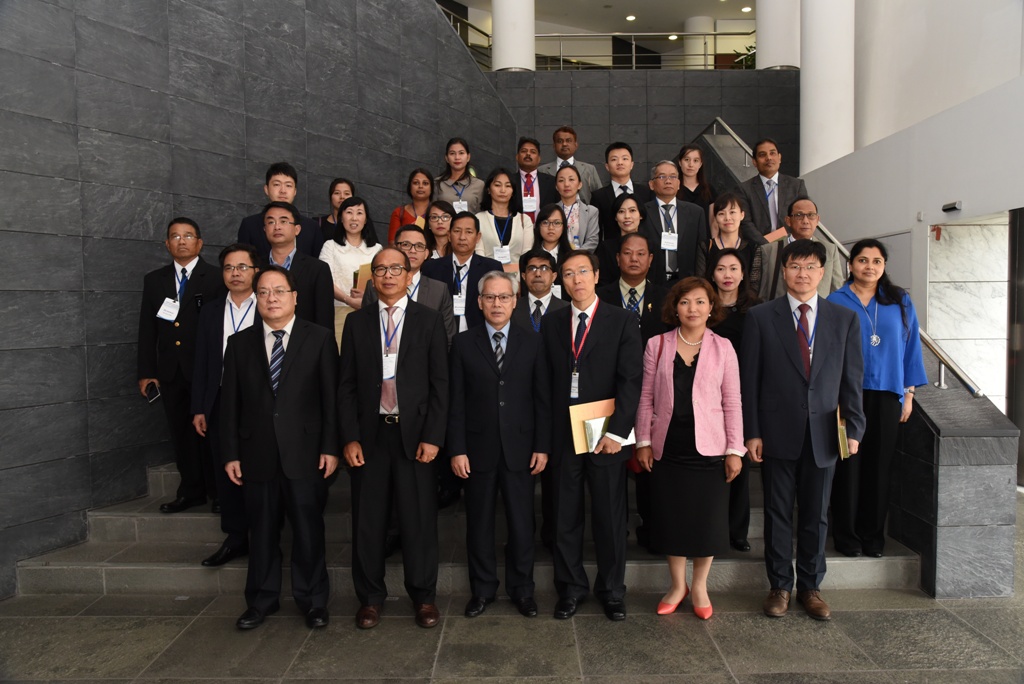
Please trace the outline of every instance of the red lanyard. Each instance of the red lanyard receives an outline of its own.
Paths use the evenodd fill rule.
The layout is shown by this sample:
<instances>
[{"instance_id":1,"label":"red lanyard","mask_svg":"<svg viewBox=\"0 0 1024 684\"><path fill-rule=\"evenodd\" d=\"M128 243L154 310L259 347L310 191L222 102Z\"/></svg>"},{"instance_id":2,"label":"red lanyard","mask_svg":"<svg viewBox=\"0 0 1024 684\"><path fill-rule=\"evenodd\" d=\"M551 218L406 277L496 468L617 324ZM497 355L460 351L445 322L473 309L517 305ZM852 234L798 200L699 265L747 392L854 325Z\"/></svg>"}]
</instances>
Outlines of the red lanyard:
<instances>
[{"instance_id":1,"label":"red lanyard","mask_svg":"<svg viewBox=\"0 0 1024 684\"><path fill-rule=\"evenodd\" d=\"M595 302L594 311L587 322L584 334L581 340L579 349L576 348L574 335L571 341L571 348L574 358L574 372L578 372L579 364L579 357L584 346L596 313L597 308L600 300L598 298Z\"/></svg>"}]
</instances>

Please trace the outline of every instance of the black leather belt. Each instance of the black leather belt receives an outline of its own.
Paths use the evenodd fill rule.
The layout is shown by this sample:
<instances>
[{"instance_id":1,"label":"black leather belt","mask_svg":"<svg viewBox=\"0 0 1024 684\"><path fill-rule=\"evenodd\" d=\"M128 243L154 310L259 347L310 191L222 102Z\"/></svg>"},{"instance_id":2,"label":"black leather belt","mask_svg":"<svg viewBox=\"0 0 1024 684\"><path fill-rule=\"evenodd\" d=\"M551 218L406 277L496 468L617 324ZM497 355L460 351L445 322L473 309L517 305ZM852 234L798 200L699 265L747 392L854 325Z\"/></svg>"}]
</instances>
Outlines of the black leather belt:
<instances>
[{"instance_id":1,"label":"black leather belt","mask_svg":"<svg viewBox=\"0 0 1024 684\"><path fill-rule=\"evenodd\" d=\"M390 425L394 425L399 424L400 416L396 414L380 414L380 420L386 424Z\"/></svg>"}]
</instances>

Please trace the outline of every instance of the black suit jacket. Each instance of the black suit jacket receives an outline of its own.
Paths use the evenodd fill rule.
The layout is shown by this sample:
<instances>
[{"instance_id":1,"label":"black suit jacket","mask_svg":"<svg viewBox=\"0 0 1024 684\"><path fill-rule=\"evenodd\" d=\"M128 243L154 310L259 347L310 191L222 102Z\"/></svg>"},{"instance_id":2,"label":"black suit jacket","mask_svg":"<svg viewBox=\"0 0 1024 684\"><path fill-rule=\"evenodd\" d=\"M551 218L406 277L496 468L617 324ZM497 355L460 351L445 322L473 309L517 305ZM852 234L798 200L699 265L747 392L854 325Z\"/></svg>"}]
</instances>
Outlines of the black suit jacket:
<instances>
[{"instance_id":1,"label":"black suit jacket","mask_svg":"<svg viewBox=\"0 0 1024 684\"><path fill-rule=\"evenodd\" d=\"M573 358L571 349L573 308L568 307L552 312L542 326L541 333L550 374L552 391L552 449L555 454L574 452L570 430L569 405L615 398L615 409L607 431L625 439L634 427L643 376L643 350L639 329L632 315L622 309L598 304L587 337L580 354L579 399L570 399L570 393ZM625 449L616 454L585 455L599 465L607 465L629 459L631 451Z\"/></svg>"},{"instance_id":2,"label":"black suit jacket","mask_svg":"<svg viewBox=\"0 0 1024 684\"><path fill-rule=\"evenodd\" d=\"M419 442L440 446L444 444L449 398L446 331L440 313L416 302L409 301L403 321L396 370L396 385L404 454L409 460L414 459ZM373 450L378 429L382 382L382 329L379 305L361 309L348 315L345 321L341 349L341 368L338 393L342 443L360 442L365 459L374 458Z\"/></svg>"},{"instance_id":3,"label":"black suit jacket","mask_svg":"<svg viewBox=\"0 0 1024 684\"><path fill-rule=\"evenodd\" d=\"M534 331L532 320L532 312L530 308L529 297L524 293L517 303L513 311L511 318L513 324L530 331L539 332L539 330ZM569 306L569 303L552 295L547 308L542 317L542 325L551 313L565 307Z\"/></svg>"},{"instance_id":4,"label":"black suit jacket","mask_svg":"<svg viewBox=\"0 0 1024 684\"><path fill-rule=\"evenodd\" d=\"M772 230L768 202L760 175L756 175L740 184L738 189L747 204L747 213L742 226L744 236L753 237L766 235ZM784 219L791 203L797 199L809 198L804 180L779 173L777 190L778 196L778 215L779 227L785 227ZM757 241L763 245L763 238Z\"/></svg>"},{"instance_id":5,"label":"black suit jacket","mask_svg":"<svg viewBox=\"0 0 1024 684\"><path fill-rule=\"evenodd\" d=\"M488 472L497 469L499 454L510 471L528 470L533 452L550 454L551 428L550 385L540 336L509 324L502 370L498 369L486 326L478 326L456 335L450 354L450 407L445 450L453 456L468 455L473 472Z\"/></svg>"},{"instance_id":6,"label":"black suit jacket","mask_svg":"<svg viewBox=\"0 0 1024 684\"><path fill-rule=\"evenodd\" d=\"M558 202L560 198L556 188L556 182L554 176L544 173L538 171L535 192L536 196L538 197L538 209L546 204ZM523 212L522 203L522 194L521 189L522 177L521 173L517 168L515 172L517 177L512 181L513 187L513 197L510 203L511 208L518 212Z\"/></svg>"},{"instance_id":7,"label":"black suit jacket","mask_svg":"<svg viewBox=\"0 0 1024 684\"><path fill-rule=\"evenodd\" d=\"M644 298L641 304L641 315L640 326L642 341L645 347L648 340L671 329L661 318L663 302L668 292L666 288L655 284L647 280L644 291ZM613 282L609 282L599 286L596 291L597 296L604 302L619 308L624 309L618 278Z\"/></svg>"},{"instance_id":8,"label":"black suit jacket","mask_svg":"<svg viewBox=\"0 0 1024 684\"><path fill-rule=\"evenodd\" d=\"M478 287L479 279L489 271L503 271L501 263L491 258L476 254L471 259L468 275L463 286L467 297L466 308L467 327L472 327L483 324L484 318L477 301L479 292ZM455 272L451 255L437 259L429 259L421 266L421 274L433 279L447 284L450 293L453 297L456 293L455 280Z\"/></svg>"},{"instance_id":9,"label":"black suit jacket","mask_svg":"<svg viewBox=\"0 0 1024 684\"><path fill-rule=\"evenodd\" d=\"M601 236L602 240L620 236L620 230L611 211L612 206L616 198L612 185L608 184L595 191L592 195L590 204L598 209L600 218ZM655 197L648 186L634 181L633 186L635 196L641 207L645 205Z\"/></svg>"},{"instance_id":10,"label":"black suit jacket","mask_svg":"<svg viewBox=\"0 0 1024 684\"><path fill-rule=\"evenodd\" d=\"M317 258L308 256L300 251L296 253L290 266L290 271L295 281L298 298L296 305L296 316L312 322L334 331L334 295L333 282L329 265Z\"/></svg>"},{"instance_id":11,"label":"black suit jacket","mask_svg":"<svg viewBox=\"0 0 1024 684\"><path fill-rule=\"evenodd\" d=\"M746 315L740 357L744 439L761 438L764 458L795 460L800 457L806 429L809 423L815 462L823 468L834 464L838 456L836 409L840 406L850 439L862 440L866 420L862 409L863 365L860 327L856 312L818 297L810 378L806 376L788 296L750 308Z\"/></svg>"},{"instance_id":12,"label":"black suit jacket","mask_svg":"<svg viewBox=\"0 0 1024 684\"><path fill-rule=\"evenodd\" d=\"M269 481L277 476L279 469L290 479L320 477L319 454L339 455L336 396L337 380L337 349L332 331L296 317L286 349L276 397L273 392L262 323L231 336L225 355L221 405L223 463L240 459L243 481Z\"/></svg>"},{"instance_id":13,"label":"black suit jacket","mask_svg":"<svg viewBox=\"0 0 1024 684\"><path fill-rule=\"evenodd\" d=\"M444 284L421 275L416 301L432 309L441 313L447 335L449 348L457 331L457 327L453 313L453 307L452 296ZM378 297L371 280L365 288L362 303L363 307L377 307Z\"/></svg>"},{"instance_id":14,"label":"black suit jacket","mask_svg":"<svg viewBox=\"0 0 1024 684\"><path fill-rule=\"evenodd\" d=\"M188 280L176 319L172 322L158 318L156 314L167 298L176 299L175 274L181 267L174 262L149 273L144 278L138 331L137 378L156 378L161 382L172 382L179 371L185 381L191 382L193 377L196 338L201 307L224 295L226 291L220 271L200 258Z\"/></svg>"},{"instance_id":15,"label":"black suit jacket","mask_svg":"<svg viewBox=\"0 0 1024 684\"><path fill-rule=\"evenodd\" d=\"M261 257L265 258L270 252L271 247L266 237L263 222L263 214L253 214L242 219L238 232L238 242L253 245ZM324 242L324 236L318 220L306 217L300 217L301 229L296 239L298 251L314 258L319 258L320 252Z\"/></svg>"},{"instance_id":16,"label":"black suit jacket","mask_svg":"<svg viewBox=\"0 0 1024 684\"><path fill-rule=\"evenodd\" d=\"M677 256L678 280L695 274L700 247L710 240L706 212L697 205L676 200L675 228L678 235ZM640 226L640 231L647 235L654 258L648 277L653 282L659 284L665 283L667 279L665 250L661 249L662 219L657 199L654 198L644 206L647 216Z\"/></svg>"},{"instance_id":17,"label":"black suit jacket","mask_svg":"<svg viewBox=\"0 0 1024 684\"><path fill-rule=\"evenodd\" d=\"M193 415L202 414L208 417L212 412L220 390L223 371L224 349L223 345L224 323L224 314L227 303L227 295L205 305L200 313L196 346L190 411ZM262 320L254 301L251 312L247 315L252 317L254 326L262 326Z\"/></svg>"}]
</instances>

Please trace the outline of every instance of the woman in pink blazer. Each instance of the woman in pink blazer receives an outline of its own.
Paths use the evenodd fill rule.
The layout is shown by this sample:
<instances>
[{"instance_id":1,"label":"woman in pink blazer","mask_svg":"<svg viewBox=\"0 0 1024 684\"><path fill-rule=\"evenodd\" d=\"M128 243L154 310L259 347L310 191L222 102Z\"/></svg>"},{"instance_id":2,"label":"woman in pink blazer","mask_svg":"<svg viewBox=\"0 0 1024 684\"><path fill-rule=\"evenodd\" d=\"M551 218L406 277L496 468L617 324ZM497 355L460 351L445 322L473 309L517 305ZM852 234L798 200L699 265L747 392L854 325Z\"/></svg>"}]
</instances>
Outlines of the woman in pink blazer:
<instances>
[{"instance_id":1,"label":"woman in pink blazer","mask_svg":"<svg viewBox=\"0 0 1024 684\"><path fill-rule=\"evenodd\" d=\"M658 614L672 614L692 589L693 612L703 620L712 617L712 607L707 591L707 580L713 557L729 548L728 520L729 483L741 472L744 448L738 363L732 344L707 329L716 322L715 293L710 283L702 278L688 277L675 284L665 302L662 315L665 322L678 328L650 339L645 352L643 386L636 420L637 460L651 474L651 550L667 555L672 585L659 604ZM686 585L686 557L693 557L692 588Z\"/></svg>"}]
</instances>

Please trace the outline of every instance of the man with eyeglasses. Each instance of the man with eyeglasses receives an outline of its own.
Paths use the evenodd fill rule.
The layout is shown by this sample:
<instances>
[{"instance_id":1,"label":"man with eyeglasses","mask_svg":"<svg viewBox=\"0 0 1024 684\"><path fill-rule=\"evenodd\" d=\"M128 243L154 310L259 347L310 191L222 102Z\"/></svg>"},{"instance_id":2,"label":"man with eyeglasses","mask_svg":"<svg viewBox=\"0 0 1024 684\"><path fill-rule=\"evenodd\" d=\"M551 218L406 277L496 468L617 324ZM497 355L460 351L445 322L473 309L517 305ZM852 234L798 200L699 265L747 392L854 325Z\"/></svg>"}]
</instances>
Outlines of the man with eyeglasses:
<instances>
[{"instance_id":1,"label":"man with eyeglasses","mask_svg":"<svg viewBox=\"0 0 1024 684\"><path fill-rule=\"evenodd\" d=\"M706 213L698 205L676 200L680 185L681 172L677 163L671 160L662 160L652 167L649 186L656 198L646 204L646 218L639 230L649 238L654 255L649 277L652 282L662 284L694 275L700 245L706 244L709 239Z\"/></svg>"},{"instance_id":2,"label":"man with eyeglasses","mask_svg":"<svg viewBox=\"0 0 1024 684\"><path fill-rule=\"evenodd\" d=\"M410 263L407 254L391 246L375 255L371 265L378 306L361 308L347 317L343 331L338 398L343 453L352 481L352 576L359 607L354 619L361 630L377 626L388 592L385 582L385 547L392 501L397 508L402 545L405 588L413 603L416 624L427 629L437 625L441 617L435 601L438 567L437 510L435 460L444 441L449 399L447 344L444 323L440 313L409 299L408 288L411 282Z\"/></svg>"},{"instance_id":3,"label":"man with eyeglasses","mask_svg":"<svg viewBox=\"0 0 1024 684\"><path fill-rule=\"evenodd\" d=\"M821 243L825 249L825 271L817 290L820 297L825 297L842 287L846 280L847 272L846 260L840 255L837 245L827 240L819 241L815 235L820 219L820 215L814 202L808 198L796 199L788 206L785 218L785 223L788 234L785 238L763 247L765 258L759 290L759 296L764 301L772 300L786 293L785 281L782 277L782 263L780 257L786 246L799 239L807 239Z\"/></svg>"},{"instance_id":4,"label":"man with eyeglasses","mask_svg":"<svg viewBox=\"0 0 1024 684\"><path fill-rule=\"evenodd\" d=\"M195 347L200 311L204 303L211 302L225 293L224 283L216 267L206 262L199 256L203 243L198 224L190 218L178 217L171 220L167 228L165 246L173 262L149 273L144 278L138 330L137 373L139 392L152 402L160 397L168 424L177 467L181 479L174 499L161 505L161 513L176 513L206 503L207 496L216 497L212 478L204 476L203 453L199 437L192 426L190 406L195 357Z\"/></svg>"},{"instance_id":5,"label":"man with eyeglasses","mask_svg":"<svg viewBox=\"0 0 1024 684\"><path fill-rule=\"evenodd\" d=\"M572 306L552 313L541 330L551 380L553 430L551 462L557 470L556 525L554 561L555 583L559 598L554 614L555 619L570 619L589 592L590 585L583 563L585 485L589 490L591 502L591 521L598 571L593 591L604 607L608 620L625 620L625 570L628 513L626 463L632 452L621 448L634 427L643 374L643 352L640 333L634 315L620 308L602 305L594 292L598 281L598 260L590 251L577 250L561 264L563 285L572 299ZM577 453L572 439L569 411L571 405L614 399L614 409L605 432L592 453Z\"/></svg>"},{"instance_id":6,"label":"man with eyeglasses","mask_svg":"<svg viewBox=\"0 0 1024 684\"><path fill-rule=\"evenodd\" d=\"M216 567L249 553L249 531L242 490L231 482L221 464L221 423L220 396L224 354L229 337L260 321L253 284L259 261L255 248L248 244L236 243L222 249L219 256L227 296L208 303L200 313L191 401L192 423L198 435L205 438L205 446L211 457L206 475L214 479L216 495L213 505L213 512L220 515L222 530L227 536L219 549L201 562L204 567Z\"/></svg>"},{"instance_id":7,"label":"man with eyeglasses","mask_svg":"<svg viewBox=\"0 0 1024 684\"><path fill-rule=\"evenodd\" d=\"M784 226L785 211L796 199L809 197L803 180L779 173L782 156L775 141L765 137L754 145L753 163L759 173L738 186L745 199L749 212L744 220L742 229L744 237L762 242L764 237L758 238Z\"/></svg>"},{"instance_id":8,"label":"man with eyeglasses","mask_svg":"<svg viewBox=\"0 0 1024 684\"><path fill-rule=\"evenodd\" d=\"M329 480L339 465L338 416L336 402L338 356L333 330L297 318L297 285L291 273L275 265L261 270L255 280L257 307L262 321L229 337L225 353L221 403L223 422L223 467L232 483L241 487L250 524L250 550L245 588L246 610L235 623L242 631L259 627L267 617L278 611L282 579L280 536L282 517L287 517L293 529L290 571L292 595L309 628L325 628L329 621L327 606L330 592L326 560L324 509L327 501Z\"/></svg>"},{"instance_id":9,"label":"man with eyeglasses","mask_svg":"<svg viewBox=\"0 0 1024 684\"><path fill-rule=\"evenodd\" d=\"M494 270L482 276L477 304L482 311L486 323L456 336L450 355L450 405L446 443L452 472L464 481L467 528L466 538L471 597L464 610L466 617L478 617L495 598L499 584L495 546L495 514L499 491L504 504L508 535L505 550L505 590L523 617L536 617L538 609L534 596L534 476L546 469L551 437L550 385L540 337L510 323L518 287L517 275Z\"/></svg>"},{"instance_id":10,"label":"man with eyeglasses","mask_svg":"<svg viewBox=\"0 0 1024 684\"><path fill-rule=\"evenodd\" d=\"M296 316L334 331L334 285L329 265L318 258L307 255L298 249L296 240L303 228L298 221L298 210L288 202L273 201L267 204L263 211L263 227L269 245L268 264L279 266L289 271L295 281L298 298Z\"/></svg>"},{"instance_id":11,"label":"man with eyeglasses","mask_svg":"<svg viewBox=\"0 0 1024 684\"><path fill-rule=\"evenodd\" d=\"M263 191L268 200L272 202L278 201L294 204L298 188L298 173L292 165L286 162L278 162L269 166L266 172ZM237 237L238 242L253 245L262 256L271 249L264 231L262 212L242 218ZM299 251L312 257L318 258L324 242L324 237L318 221L308 217L302 217L296 220L300 221L302 230L297 239L297 247Z\"/></svg>"},{"instance_id":12,"label":"man with eyeglasses","mask_svg":"<svg viewBox=\"0 0 1024 684\"><path fill-rule=\"evenodd\" d=\"M786 614L794 587L793 549L794 503L798 510L795 586L798 601L813 619L830 620L830 608L818 593L826 570L825 553L831 485L840 449L837 426L837 408L846 424L848 452L856 455L866 424L861 402L863 365L860 327L857 314L818 295L817 287L824 274L825 248L821 243L801 238L786 246L782 256L787 295L748 310L740 354L740 363L745 444L752 461L762 464L765 520L765 565L771 590L762 607L767 616L777 618Z\"/></svg>"},{"instance_id":13,"label":"man with eyeglasses","mask_svg":"<svg viewBox=\"0 0 1024 684\"><path fill-rule=\"evenodd\" d=\"M568 302L554 295L553 286L558 274L555 257L541 248L535 248L520 257L519 270L527 290L527 296L519 298L512 313L512 323L539 334L544 317L552 312L568 306Z\"/></svg>"}]
</instances>

